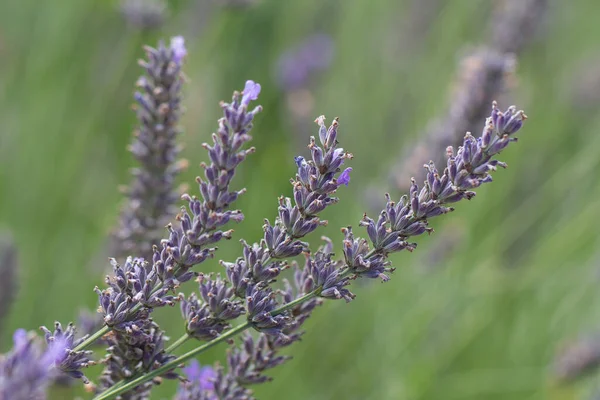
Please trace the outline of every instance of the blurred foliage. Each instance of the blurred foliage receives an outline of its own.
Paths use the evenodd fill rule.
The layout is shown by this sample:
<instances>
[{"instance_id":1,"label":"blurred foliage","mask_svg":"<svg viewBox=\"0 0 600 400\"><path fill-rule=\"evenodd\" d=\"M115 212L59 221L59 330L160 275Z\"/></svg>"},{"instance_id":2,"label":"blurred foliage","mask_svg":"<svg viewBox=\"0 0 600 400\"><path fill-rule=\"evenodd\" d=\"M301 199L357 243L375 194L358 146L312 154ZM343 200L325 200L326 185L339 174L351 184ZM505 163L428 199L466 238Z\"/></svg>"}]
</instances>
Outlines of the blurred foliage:
<instances>
[{"instance_id":1,"label":"blurred foliage","mask_svg":"<svg viewBox=\"0 0 600 400\"><path fill-rule=\"evenodd\" d=\"M106 235L114 225L121 199L116 186L129 181L127 169L133 164L126 150L135 118L129 107L142 45L178 34L186 35L189 51L184 144L191 167L180 181L191 183L206 155L200 146L214 129L220 112L217 103L250 78L262 83L264 113L257 119L254 138L257 153L250 158L235 181L249 191L238 204L248 218L236 228L236 238L259 239L263 217L275 218L277 196L291 192L288 181L293 172L293 157L316 126L293 124L285 93L275 85L277 57L288 48L316 31L332 35L337 52L331 68L311 85L312 115L340 116L343 146L355 154L351 186L340 191L341 203L329 211L326 234L340 242L339 226L357 223L367 205L365 189L375 182L385 190L391 162L444 107L459 52L467 45L478 45L484 38L493 2L479 0L446 2L431 0L305 0L299 1L257 0L245 7L223 7L220 0L181 0L169 3L169 17L159 30L141 30L125 21L115 0L4 1L0 2L0 225L10 229L19 251L19 290L3 335L2 351L9 347L10 332L19 327L30 329L75 319L79 308L95 308L94 285L100 285L107 268ZM304 340L291 349L294 359L274 372L274 382L255 388L259 399L575 399L589 391L593 378L571 386L560 386L553 380L551 366L556 349L565 340L598 328L596 317L600 309L597 222L600 217L600 183L593 174L600 162L600 118L597 103L579 107L576 99L595 99L573 91L594 89L579 83L581 64L598 57L596 0L575 0L571 2L552 1L541 37L527 48L517 67L518 88L510 96L530 116L519 143L501 156L511 167L496 174L494 184L482 187L474 201L460 205L455 213L435 221L436 235L420 238L417 252L396 257L397 272L390 283L357 286L358 298L352 304L328 303L309 320ZM177 310L160 310L156 318L173 338L183 329ZM427 252L439 248L445 236L461 235L459 242L429 269ZM221 246L217 258L233 260L242 246L235 240ZM164 398L174 391L174 383L167 383L155 391L155 398ZM82 391L61 390L55 398L69 398ZM223 347L201 360L223 359Z\"/></svg>"}]
</instances>

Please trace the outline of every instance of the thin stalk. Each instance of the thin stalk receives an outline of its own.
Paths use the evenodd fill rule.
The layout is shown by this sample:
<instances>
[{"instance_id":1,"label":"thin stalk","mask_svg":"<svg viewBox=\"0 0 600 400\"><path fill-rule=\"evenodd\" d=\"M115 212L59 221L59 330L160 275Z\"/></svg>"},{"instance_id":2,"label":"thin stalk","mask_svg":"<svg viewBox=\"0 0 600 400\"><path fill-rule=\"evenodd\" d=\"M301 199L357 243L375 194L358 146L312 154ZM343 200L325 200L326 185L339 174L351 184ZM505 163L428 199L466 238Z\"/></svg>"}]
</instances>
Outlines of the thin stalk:
<instances>
[{"instance_id":1,"label":"thin stalk","mask_svg":"<svg viewBox=\"0 0 600 400\"><path fill-rule=\"evenodd\" d=\"M213 347L218 344L231 338L251 327L250 322L246 322L228 331L222 335L184 354L156 369L151 371L144 375L129 381L123 385L113 390L112 388L100 394L93 399L95 400L103 400L112 399L152 379L178 367L181 364L193 358L197 355Z\"/></svg>"},{"instance_id":2,"label":"thin stalk","mask_svg":"<svg viewBox=\"0 0 600 400\"><path fill-rule=\"evenodd\" d=\"M156 369L146 374L127 382L121 385L121 382L95 397L94 400L105 400L112 399L152 379L178 367L180 365L218 344L229 339L246 330L252 326L250 322L246 321L216 338L186 353ZM318 295L321 291L323 287L318 288L304 295L299 298L276 309L270 314L274 315L278 315ZM176 341L167 351L174 347L178 347L190 337L186 334Z\"/></svg>"},{"instance_id":3,"label":"thin stalk","mask_svg":"<svg viewBox=\"0 0 600 400\"><path fill-rule=\"evenodd\" d=\"M188 340L192 337L187 334L187 333L182 336L164 351L167 353L171 353L186 342Z\"/></svg>"},{"instance_id":4,"label":"thin stalk","mask_svg":"<svg viewBox=\"0 0 600 400\"><path fill-rule=\"evenodd\" d=\"M103 336L112 330L109 326L105 325L97 331L73 349L73 351L79 351L84 349L88 347L101 337Z\"/></svg>"}]
</instances>

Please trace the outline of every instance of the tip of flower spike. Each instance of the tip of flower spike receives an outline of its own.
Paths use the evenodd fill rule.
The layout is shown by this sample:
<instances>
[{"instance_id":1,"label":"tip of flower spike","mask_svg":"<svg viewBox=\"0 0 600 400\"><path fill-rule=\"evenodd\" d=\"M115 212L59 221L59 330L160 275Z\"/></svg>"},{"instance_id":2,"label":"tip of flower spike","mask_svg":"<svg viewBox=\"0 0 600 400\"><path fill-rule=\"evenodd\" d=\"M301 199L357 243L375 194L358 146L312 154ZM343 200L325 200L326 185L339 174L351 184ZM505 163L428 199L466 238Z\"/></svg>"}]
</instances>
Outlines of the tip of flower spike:
<instances>
[{"instance_id":1,"label":"tip of flower spike","mask_svg":"<svg viewBox=\"0 0 600 400\"><path fill-rule=\"evenodd\" d=\"M261 91L261 85L251 80L246 81L244 89L242 93L242 104L247 105L252 101L257 100L259 95Z\"/></svg>"},{"instance_id":2,"label":"tip of flower spike","mask_svg":"<svg viewBox=\"0 0 600 400\"><path fill-rule=\"evenodd\" d=\"M314 122L318 125L321 126L325 124L325 119L326 119L324 115L320 115L322 116L317 117Z\"/></svg>"},{"instance_id":3,"label":"tip of flower spike","mask_svg":"<svg viewBox=\"0 0 600 400\"><path fill-rule=\"evenodd\" d=\"M183 36L176 36L171 39L170 47L172 52L173 61L178 64L182 64L181 63L187 54L187 50L185 46L185 41Z\"/></svg>"}]
</instances>

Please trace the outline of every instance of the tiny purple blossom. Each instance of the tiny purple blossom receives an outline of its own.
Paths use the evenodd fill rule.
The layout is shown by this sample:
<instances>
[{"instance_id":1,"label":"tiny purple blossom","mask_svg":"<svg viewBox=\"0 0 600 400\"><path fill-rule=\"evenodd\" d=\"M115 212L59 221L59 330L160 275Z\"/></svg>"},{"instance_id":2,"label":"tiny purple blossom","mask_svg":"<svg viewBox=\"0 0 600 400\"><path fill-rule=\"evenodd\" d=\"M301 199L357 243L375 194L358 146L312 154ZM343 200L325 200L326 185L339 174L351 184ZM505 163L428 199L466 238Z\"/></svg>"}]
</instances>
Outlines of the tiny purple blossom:
<instances>
[{"instance_id":1,"label":"tiny purple blossom","mask_svg":"<svg viewBox=\"0 0 600 400\"><path fill-rule=\"evenodd\" d=\"M195 384L199 384L200 388L205 391L214 391L214 381L217 375L215 370L211 366L207 366L201 367L199 362L196 360L192 360L189 366L185 367L183 371L189 381Z\"/></svg>"},{"instance_id":2,"label":"tiny purple blossom","mask_svg":"<svg viewBox=\"0 0 600 400\"><path fill-rule=\"evenodd\" d=\"M245 87L242 93L243 94L241 102L242 104L247 106L251 102L249 101L257 100L259 95L261 91L261 85L251 80L246 81Z\"/></svg>"},{"instance_id":3,"label":"tiny purple blossom","mask_svg":"<svg viewBox=\"0 0 600 400\"><path fill-rule=\"evenodd\" d=\"M170 47L173 53L173 60L179 65L187 54L187 50L185 47L185 41L183 36L176 36L171 39Z\"/></svg>"},{"instance_id":4,"label":"tiny purple blossom","mask_svg":"<svg viewBox=\"0 0 600 400\"><path fill-rule=\"evenodd\" d=\"M338 186L343 185L348 186L350 181L350 172L352 171L352 167L348 167L341 173L337 179L337 182Z\"/></svg>"}]
</instances>

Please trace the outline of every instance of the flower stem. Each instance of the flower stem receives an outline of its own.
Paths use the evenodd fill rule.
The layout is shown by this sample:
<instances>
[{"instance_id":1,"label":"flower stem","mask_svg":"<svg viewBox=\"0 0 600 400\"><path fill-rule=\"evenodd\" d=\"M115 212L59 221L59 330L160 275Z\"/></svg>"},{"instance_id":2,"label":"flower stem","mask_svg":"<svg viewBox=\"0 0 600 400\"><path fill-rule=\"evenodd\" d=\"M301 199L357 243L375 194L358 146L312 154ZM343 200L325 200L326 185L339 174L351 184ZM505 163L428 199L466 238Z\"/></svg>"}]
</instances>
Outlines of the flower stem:
<instances>
[{"instance_id":1,"label":"flower stem","mask_svg":"<svg viewBox=\"0 0 600 400\"><path fill-rule=\"evenodd\" d=\"M216 338L182 355L158 368L125 383L120 382L116 385L95 397L94 400L105 400L112 399L152 379L176 368L180 365L218 344L229 339L246 330L252 326L250 322L246 321ZM323 287L319 287L314 290L272 311L271 315L278 315L318 295ZM178 347L190 338L187 334L172 344L167 350L168 353Z\"/></svg>"},{"instance_id":2,"label":"flower stem","mask_svg":"<svg viewBox=\"0 0 600 400\"><path fill-rule=\"evenodd\" d=\"M186 342L188 340L192 337L187 334L187 333L182 336L164 351L167 353L171 353Z\"/></svg>"},{"instance_id":3,"label":"flower stem","mask_svg":"<svg viewBox=\"0 0 600 400\"><path fill-rule=\"evenodd\" d=\"M110 388L104 392L95 397L94 400L105 400L114 398L152 379L176 368L181 364L216 345L231 338L247 329L252 325L248 321L230 330L218 337L190 351L167 363L162 366L128 382L114 390Z\"/></svg>"},{"instance_id":4,"label":"flower stem","mask_svg":"<svg viewBox=\"0 0 600 400\"><path fill-rule=\"evenodd\" d=\"M73 349L71 350L75 351L79 351L84 349L88 347L101 337L112 330L109 326L105 325L97 331Z\"/></svg>"}]
</instances>

